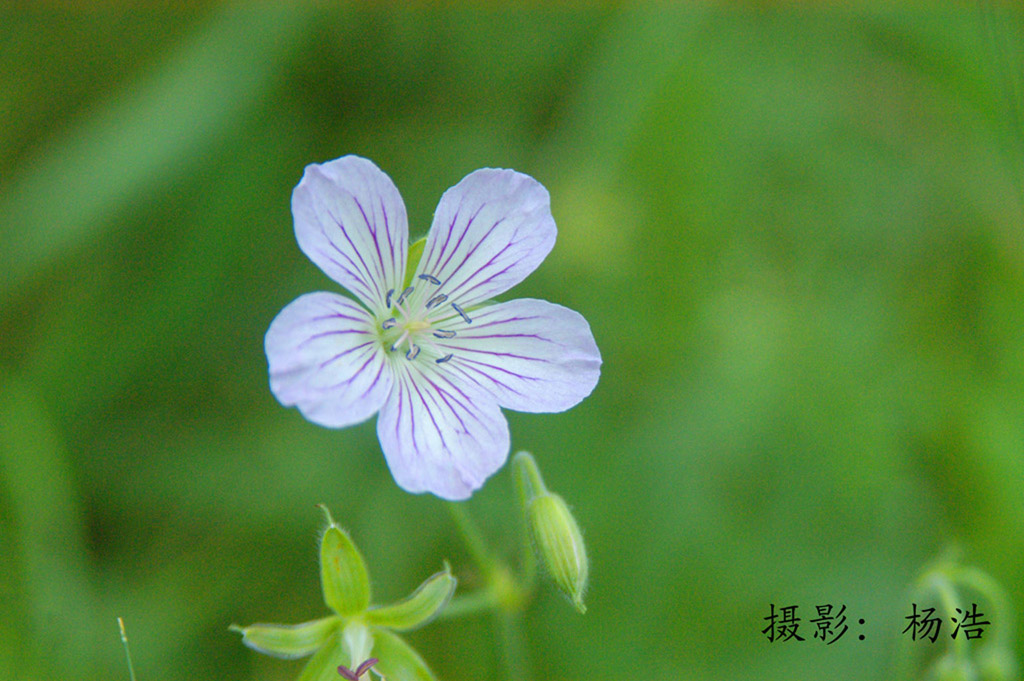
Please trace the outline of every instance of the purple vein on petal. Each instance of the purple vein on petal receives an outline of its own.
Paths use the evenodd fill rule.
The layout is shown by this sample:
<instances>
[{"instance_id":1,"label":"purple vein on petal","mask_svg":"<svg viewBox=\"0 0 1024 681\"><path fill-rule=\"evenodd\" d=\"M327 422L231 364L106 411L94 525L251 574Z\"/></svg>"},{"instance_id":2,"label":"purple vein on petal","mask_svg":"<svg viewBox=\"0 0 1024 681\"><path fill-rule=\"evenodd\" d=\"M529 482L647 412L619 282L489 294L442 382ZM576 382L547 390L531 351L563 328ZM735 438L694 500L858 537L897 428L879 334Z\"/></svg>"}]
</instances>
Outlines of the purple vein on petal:
<instances>
[{"instance_id":1,"label":"purple vein on petal","mask_svg":"<svg viewBox=\"0 0 1024 681\"><path fill-rule=\"evenodd\" d=\"M470 230L471 226L478 216L481 211L486 207L487 203L484 203L479 206L474 214L468 218L466 224L453 248L449 251L444 263L438 263L433 269L437 272L443 272L454 256L459 250L464 239ZM445 246L438 255L438 259L443 254L449 242L451 233L458 218L459 213L456 213L451 224L448 238L446 238ZM463 257L463 262L469 256Z\"/></svg>"},{"instance_id":2,"label":"purple vein on petal","mask_svg":"<svg viewBox=\"0 0 1024 681\"><path fill-rule=\"evenodd\" d=\"M410 378L410 382L420 399L427 408L425 410L432 423L440 441L443 449L447 451L449 448L447 443L444 437L443 430L438 424L431 409L427 405L427 400L417 384ZM437 403L435 400L434 402L435 406Z\"/></svg>"},{"instance_id":3,"label":"purple vein on petal","mask_svg":"<svg viewBox=\"0 0 1024 681\"><path fill-rule=\"evenodd\" d=\"M496 385L516 394L525 395L519 391L486 372L482 371L474 366L470 366L467 364L483 364L479 362L473 361L468 362L462 361L458 367L457 371L464 378L480 385L480 381L476 380L470 371L477 375L487 379ZM518 377L526 379L526 377L504 369L500 370ZM498 369L500 368L484 364L482 365L492 368ZM529 380L539 380L534 377Z\"/></svg>"},{"instance_id":4,"label":"purple vein on petal","mask_svg":"<svg viewBox=\"0 0 1024 681\"><path fill-rule=\"evenodd\" d=\"M321 363L318 367L319 369L323 369L330 364L344 356L352 352L373 344L371 340L348 349L329 358Z\"/></svg>"},{"instance_id":5,"label":"purple vein on petal","mask_svg":"<svg viewBox=\"0 0 1024 681\"><path fill-rule=\"evenodd\" d=\"M360 262L367 277L368 283L372 284L378 296L378 300L383 300L383 294L377 281L373 278L369 268L364 260L360 251L356 246L344 226L342 222L337 219L330 210L326 210L328 214L332 219L352 248ZM330 242L339 253L343 252L329 239Z\"/></svg>"},{"instance_id":6,"label":"purple vein on petal","mask_svg":"<svg viewBox=\"0 0 1024 681\"><path fill-rule=\"evenodd\" d=\"M388 243L388 247L393 259L396 252L395 244L392 237L388 213L385 207L383 197L379 197L380 201L380 207L384 222L385 233ZM401 270L405 267L398 267L399 263L395 262L396 267ZM394 282L389 282L384 280L385 285L389 285ZM404 272L399 272L398 277L404 276ZM404 254L400 254L400 260Z\"/></svg>"},{"instance_id":7,"label":"purple vein on petal","mask_svg":"<svg viewBox=\"0 0 1024 681\"><path fill-rule=\"evenodd\" d=\"M361 374L374 358L374 354L371 350L365 362L354 372L344 380L327 387L332 390L351 383Z\"/></svg>"},{"instance_id":8,"label":"purple vein on petal","mask_svg":"<svg viewBox=\"0 0 1024 681\"><path fill-rule=\"evenodd\" d=\"M452 219L449 223L445 239L444 244L439 247L437 254L438 259L444 253L454 232L455 225L461 213L466 197L463 195L460 200L458 205L454 211ZM431 251L423 258L422 262L427 263L431 262L431 259L435 257L435 250L436 244L431 244ZM428 268L437 272L441 269L435 265Z\"/></svg>"},{"instance_id":9,"label":"purple vein on petal","mask_svg":"<svg viewBox=\"0 0 1024 681\"><path fill-rule=\"evenodd\" d=\"M469 290L482 286L491 282L498 277L508 272L517 266L519 262L513 261L503 269L494 273L480 281L469 285ZM457 291L471 282L472 278L491 265L493 261L501 253L499 253L490 261L475 272L464 279L453 291ZM501 251L507 250L507 247Z\"/></svg>"},{"instance_id":10,"label":"purple vein on petal","mask_svg":"<svg viewBox=\"0 0 1024 681\"><path fill-rule=\"evenodd\" d=\"M363 207L357 198L353 195L353 199L363 218L371 235L377 256L377 264L379 264L378 272L379 276L377 281L383 282L387 282L385 270L385 266L378 242L376 225L369 220Z\"/></svg>"},{"instance_id":11,"label":"purple vein on petal","mask_svg":"<svg viewBox=\"0 0 1024 681\"><path fill-rule=\"evenodd\" d=\"M362 323L367 320L355 317L339 312L329 314L321 315L309 318L308 321L312 322L321 321L329 319L344 319Z\"/></svg>"},{"instance_id":12,"label":"purple vein on petal","mask_svg":"<svg viewBox=\"0 0 1024 681\"><path fill-rule=\"evenodd\" d=\"M373 298L363 279L362 275L357 274L346 266L336 260L329 254L317 248L317 254L325 260L331 263L350 276L354 281L362 290L362 295L368 299ZM336 245L331 242L331 247L338 253L348 259L348 256L338 249ZM359 291L353 291L359 294Z\"/></svg>"},{"instance_id":13,"label":"purple vein on petal","mask_svg":"<svg viewBox=\"0 0 1024 681\"><path fill-rule=\"evenodd\" d=\"M352 329L348 330L334 330L317 333L306 338L297 345L296 349L301 348L310 342L317 339L334 335L361 334L365 334L365 331L356 329Z\"/></svg>"},{"instance_id":14,"label":"purple vein on petal","mask_svg":"<svg viewBox=\"0 0 1024 681\"><path fill-rule=\"evenodd\" d=\"M456 267L456 271L473 256L473 255L490 237L499 224L501 224L506 218L502 217L490 227L487 231L470 249L462 258L462 263ZM464 285L468 279L468 277L463 277L461 282L453 289L449 293L456 291ZM445 264L445 266L458 249L458 245L453 250ZM505 251L510 246L506 245L499 253L499 254ZM498 254L497 254L488 261L488 265L489 265ZM466 234L469 230L469 226L467 223ZM461 237L460 239L459 245L461 245ZM450 276L454 276L454 273Z\"/></svg>"},{"instance_id":15,"label":"purple vein on petal","mask_svg":"<svg viewBox=\"0 0 1024 681\"><path fill-rule=\"evenodd\" d=\"M378 366L378 372L365 391L361 394L359 399L363 399L376 387L379 382L385 366L384 362L380 362ZM369 362L373 358L371 354L371 358L366 361ZM362 369L359 370L361 371L356 374L361 373Z\"/></svg>"}]
</instances>

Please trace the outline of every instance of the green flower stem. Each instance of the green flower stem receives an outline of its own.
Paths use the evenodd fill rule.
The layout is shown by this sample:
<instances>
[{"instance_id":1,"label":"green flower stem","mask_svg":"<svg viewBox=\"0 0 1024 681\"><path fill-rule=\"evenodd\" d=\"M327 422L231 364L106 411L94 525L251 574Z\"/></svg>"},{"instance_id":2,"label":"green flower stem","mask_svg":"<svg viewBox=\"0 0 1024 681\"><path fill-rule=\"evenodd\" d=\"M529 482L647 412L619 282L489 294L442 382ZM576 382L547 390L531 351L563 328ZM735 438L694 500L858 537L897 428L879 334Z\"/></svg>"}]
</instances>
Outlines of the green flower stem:
<instances>
[{"instance_id":1,"label":"green flower stem","mask_svg":"<svg viewBox=\"0 0 1024 681\"><path fill-rule=\"evenodd\" d=\"M494 582L497 574L503 570L498 558L491 552L478 527L466 511L462 504L449 501L446 505L453 520L474 561L483 573L489 582Z\"/></svg>"},{"instance_id":2,"label":"green flower stem","mask_svg":"<svg viewBox=\"0 0 1024 681\"><path fill-rule=\"evenodd\" d=\"M528 509L529 503L533 496L546 490L538 469L531 455L525 452L518 452L514 458L514 478L516 491L520 506L520 529L521 559L525 586L528 590L532 590L536 577L536 556L533 547L528 524Z\"/></svg>"},{"instance_id":3,"label":"green flower stem","mask_svg":"<svg viewBox=\"0 0 1024 681\"><path fill-rule=\"evenodd\" d=\"M530 573L526 584L519 583L510 569L491 551L479 529L461 504L448 502L447 507L473 559L486 579L487 585L483 590L456 598L440 613L443 618L466 616L490 609L494 614L495 624L502 641L502 658L508 681L527 681L529 677L529 662L522 620L522 614L532 592L534 567L530 567Z\"/></svg>"},{"instance_id":4,"label":"green flower stem","mask_svg":"<svg viewBox=\"0 0 1024 681\"><path fill-rule=\"evenodd\" d=\"M511 681L527 681L530 677L530 662L523 624L522 611L495 611L495 624L500 630L502 642L502 662L506 672L506 677Z\"/></svg>"},{"instance_id":5,"label":"green flower stem","mask_svg":"<svg viewBox=\"0 0 1024 681\"><path fill-rule=\"evenodd\" d=\"M455 596L439 614L437 619L453 619L471 616L498 609L498 602L493 591L489 589L484 589L467 594Z\"/></svg>"}]
</instances>

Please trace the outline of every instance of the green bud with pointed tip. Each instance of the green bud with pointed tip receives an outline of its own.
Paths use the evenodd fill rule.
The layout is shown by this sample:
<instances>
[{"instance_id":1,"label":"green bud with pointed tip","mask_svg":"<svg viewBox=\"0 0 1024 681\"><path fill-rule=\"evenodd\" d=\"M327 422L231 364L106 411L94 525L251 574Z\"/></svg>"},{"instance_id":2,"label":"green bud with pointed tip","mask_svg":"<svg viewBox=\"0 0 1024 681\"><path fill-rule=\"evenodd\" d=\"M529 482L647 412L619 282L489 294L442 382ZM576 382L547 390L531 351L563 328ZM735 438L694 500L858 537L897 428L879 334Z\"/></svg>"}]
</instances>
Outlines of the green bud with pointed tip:
<instances>
[{"instance_id":1,"label":"green bud with pointed tip","mask_svg":"<svg viewBox=\"0 0 1024 681\"><path fill-rule=\"evenodd\" d=\"M455 590L457 581L451 574L449 566L445 564L445 569L433 575L426 580L407 598L394 604L372 608L365 613L364 618L368 623L400 631L408 630L424 625L436 616L447 604Z\"/></svg>"},{"instance_id":2,"label":"green bud with pointed tip","mask_svg":"<svg viewBox=\"0 0 1024 681\"><path fill-rule=\"evenodd\" d=\"M583 599L588 577L588 561L582 536L579 527L564 501L560 496L545 491L530 500L527 509L528 521L536 546L549 574L557 586L568 595L579 612L583 614L586 610Z\"/></svg>"},{"instance_id":3,"label":"green bud with pointed tip","mask_svg":"<svg viewBox=\"0 0 1024 681\"><path fill-rule=\"evenodd\" d=\"M295 625L264 624L259 623L244 627L233 625L228 629L243 634L242 642L247 646L259 652L283 659L294 659L313 654L325 643L329 636L339 629L339 617L332 616Z\"/></svg>"},{"instance_id":4,"label":"green bud with pointed tip","mask_svg":"<svg viewBox=\"0 0 1024 681\"><path fill-rule=\"evenodd\" d=\"M320 554L322 587L325 603L339 615L348 616L360 613L368 607L370 600L370 583L364 559L346 532L336 525L325 507L322 507L329 523L322 537Z\"/></svg>"}]
</instances>

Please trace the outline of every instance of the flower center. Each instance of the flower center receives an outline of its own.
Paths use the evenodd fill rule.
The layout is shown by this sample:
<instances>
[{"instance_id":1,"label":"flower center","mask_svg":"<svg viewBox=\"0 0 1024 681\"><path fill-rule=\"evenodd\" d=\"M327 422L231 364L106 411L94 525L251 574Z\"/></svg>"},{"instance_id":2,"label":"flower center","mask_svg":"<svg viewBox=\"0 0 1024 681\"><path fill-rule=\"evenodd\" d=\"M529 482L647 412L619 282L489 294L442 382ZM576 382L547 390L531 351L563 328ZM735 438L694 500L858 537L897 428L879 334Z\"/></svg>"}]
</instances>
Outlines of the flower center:
<instances>
[{"instance_id":1,"label":"flower center","mask_svg":"<svg viewBox=\"0 0 1024 681\"><path fill-rule=\"evenodd\" d=\"M473 322L455 302L447 304L448 296L437 291L443 285L440 280L430 274L422 274L417 277L425 283L418 286L409 286L395 298L395 290L389 290L386 297L387 312L395 315L382 321L379 337L383 346L390 352L398 352L405 348L405 357L409 360L416 360L423 349L428 350L423 357L432 357L437 365L450 361L454 355L446 352L436 344L435 339L449 339L456 336L456 331L439 327L457 316L468 324Z\"/></svg>"}]
</instances>

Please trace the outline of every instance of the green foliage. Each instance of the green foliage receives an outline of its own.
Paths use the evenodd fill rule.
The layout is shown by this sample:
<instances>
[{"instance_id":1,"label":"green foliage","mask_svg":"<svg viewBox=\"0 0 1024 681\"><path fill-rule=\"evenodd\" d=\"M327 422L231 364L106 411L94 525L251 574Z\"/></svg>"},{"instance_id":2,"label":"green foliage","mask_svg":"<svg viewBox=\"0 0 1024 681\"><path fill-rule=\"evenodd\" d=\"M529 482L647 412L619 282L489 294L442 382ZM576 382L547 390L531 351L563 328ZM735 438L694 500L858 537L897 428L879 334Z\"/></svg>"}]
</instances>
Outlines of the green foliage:
<instances>
[{"instance_id":1,"label":"green foliage","mask_svg":"<svg viewBox=\"0 0 1024 681\"><path fill-rule=\"evenodd\" d=\"M569 413L510 418L513 446L536 452L550 486L568 498L585 533L591 575L586 618L570 616L558 594L542 589L529 613L527 650L515 663L537 677L614 679L636 664L647 679L890 678L914 576L950 539L1009 592L1008 629L1020 631L1024 564L1024 333L1024 132L1021 128L1024 18L1011 4L825 9L617 7L516 10L272 2L127 8L124 3L4 9L0 75L0 476L0 678L103 680L126 676L115 617L125 617L139 679L293 679L301 663L262 660L225 631L230 621L301 621L320 611L307 510L325 499L375 562L375 598L393 602L448 556L462 585L476 579L437 500L399 491L385 467L372 422L342 432L319 429L279 406L269 393L261 339L275 313L301 293L326 285L295 245L288 198L305 165L353 152L371 158L403 189L413 235L426 232L438 196L475 167L513 167L547 186L560 235L550 258L515 292L576 308L590 321L605 362L596 393ZM408 637L443 680L493 678L499 666L489 620L443 620ZM841 602L865 621L865 639L769 646L759 633L770 602L800 605L805 618L819 602ZM507 470L467 503L498 543L513 552L516 538L501 533L516 504ZM1017 637L977 668L1010 669L1023 652ZM345 660L339 634L322 647L325 679ZM416 679L422 662L410 656L403 667Z\"/></svg>"}]
</instances>

